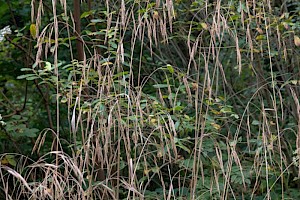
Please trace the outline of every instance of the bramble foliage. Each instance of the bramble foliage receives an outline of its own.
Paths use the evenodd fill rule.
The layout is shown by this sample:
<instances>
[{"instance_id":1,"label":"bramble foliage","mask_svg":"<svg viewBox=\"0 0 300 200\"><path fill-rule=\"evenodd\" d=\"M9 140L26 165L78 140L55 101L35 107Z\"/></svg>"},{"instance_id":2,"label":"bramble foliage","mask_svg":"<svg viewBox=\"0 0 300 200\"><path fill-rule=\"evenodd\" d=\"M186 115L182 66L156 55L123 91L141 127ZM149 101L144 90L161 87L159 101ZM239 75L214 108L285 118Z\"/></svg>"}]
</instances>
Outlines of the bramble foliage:
<instances>
[{"instance_id":1,"label":"bramble foliage","mask_svg":"<svg viewBox=\"0 0 300 200\"><path fill-rule=\"evenodd\" d=\"M2 70L0 77L0 144L1 148L0 161L0 198L13 199L220 199L299 199L300 117L299 90L300 4L297 0L277 1L207 1L201 0L189 1L181 0L133 1L129 0L115 1L57 1L0 1L0 26L4 37L0 44L0 66Z\"/></svg>"}]
</instances>

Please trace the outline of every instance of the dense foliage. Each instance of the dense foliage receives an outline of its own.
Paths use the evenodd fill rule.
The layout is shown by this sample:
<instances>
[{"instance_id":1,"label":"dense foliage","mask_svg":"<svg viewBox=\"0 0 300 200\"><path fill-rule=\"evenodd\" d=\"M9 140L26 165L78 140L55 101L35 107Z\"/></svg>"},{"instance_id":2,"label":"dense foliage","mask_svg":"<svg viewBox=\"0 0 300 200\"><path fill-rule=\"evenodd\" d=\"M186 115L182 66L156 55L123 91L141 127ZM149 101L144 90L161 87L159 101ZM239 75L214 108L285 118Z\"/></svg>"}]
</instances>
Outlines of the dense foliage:
<instances>
[{"instance_id":1,"label":"dense foliage","mask_svg":"<svg viewBox=\"0 0 300 200\"><path fill-rule=\"evenodd\" d=\"M300 4L299 0L215 1L202 0L110 1L70 1L0 0L0 115L0 199L299 199L300 150L300 59Z\"/></svg>"}]
</instances>

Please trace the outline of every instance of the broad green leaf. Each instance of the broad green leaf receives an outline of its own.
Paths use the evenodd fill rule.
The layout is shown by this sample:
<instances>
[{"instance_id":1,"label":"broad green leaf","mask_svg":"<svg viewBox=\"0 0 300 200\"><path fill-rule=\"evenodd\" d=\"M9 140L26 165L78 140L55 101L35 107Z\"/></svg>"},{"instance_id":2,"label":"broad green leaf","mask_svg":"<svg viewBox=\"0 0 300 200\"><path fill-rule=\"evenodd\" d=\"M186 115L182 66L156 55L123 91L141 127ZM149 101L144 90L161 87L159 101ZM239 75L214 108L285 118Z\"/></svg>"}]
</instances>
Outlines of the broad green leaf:
<instances>
[{"instance_id":1,"label":"broad green leaf","mask_svg":"<svg viewBox=\"0 0 300 200\"><path fill-rule=\"evenodd\" d=\"M261 123L257 120L253 120L251 124L254 125L260 125Z\"/></svg>"},{"instance_id":2,"label":"broad green leaf","mask_svg":"<svg viewBox=\"0 0 300 200\"><path fill-rule=\"evenodd\" d=\"M231 114L230 117L235 117L233 118L239 119L239 116L236 114Z\"/></svg>"},{"instance_id":3,"label":"broad green leaf","mask_svg":"<svg viewBox=\"0 0 300 200\"><path fill-rule=\"evenodd\" d=\"M91 11L83 12L80 17L81 18L85 18L89 16L94 14L95 12L95 10L89 10Z\"/></svg>"},{"instance_id":4,"label":"broad green leaf","mask_svg":"<svg viewBox=\"0 0 300 200\"><path fill-rule=\"evenodd\" d=\"M45 62L45 68L47 71L51 71L51 63L49 62Z\"/></svg>"},{"instance_id":5,"label":"broad green leaf","mask_svg":"<svg viewBox=\"0 0 300 200\"><path fill-rule=\"evenodd\" d=\"M171 65L167 65L167 70L168 68L169 72L173 74L174 73L174 69Z\"/></svg>"},{"instance_id":6,"label":"broad green leaf","mask_svg":"<svg viewBox=\"0 0 300 200\"><path fill-rule=\"evenodd\" d=\"M215 123L211 123L212 126L217 130L219 130L221 127L219 124Z\"/></svg>"},{"instance_id":7,"label":"broad green leaf","mask_svg":"<svg viewBox=\"0 0 300 200\"><path fill-rule=\"evenodd\" d=\"M26 75L21 75L16 78L19 79L24 79L29 80L33 80L39 78L34 74L24 74Z\"/></svg>"},{"instance_id":8,"label":"broad green leaf","mask_svg":"<svg viewBox=\"0 0 300 200\"><path fill-rule=\"evenodd\" d=\"M232 112L232 108L228 106L223 107L220 111L220 112L225 113L231 113Z\"/></svg>"},{"instance_id":9,"label":"broad green leaf","mask_svg":"<svg viewBox=\"0 0 300 200\"><path fill-rule=\"evenodd\" d=\"M36 29L36 25L35 24L31 24L30 27L30 34L33 39L36 39L36 33L37 33Z\"/></svg>"},{"instance_id":10,"label":"broad green leaf","mask_svg":"<svg viewBox=\"0 0 300 200\"><path fill-rule=\"evenodd\" d=\"M185 159L181 161L180 166L185 168L188 169L193 169L194 165L194 159Z\"/></svg>"},{"instance_id":11,"label":"broad green leaf","mask_svg":"<svg viewBox=\"0 0 300 200\"><path fill-rule=\"evenodd\" d=\"M30 68L22 68L21 71L32 71L32 69Z\"/></svg>"},{"instance_id":12,"label":"broad green leaf","mask_svg":"<svg viewBox=\"0 0 300 200\"><path fill-rule=\"evenodd\" d=\"M171 85L167 84L156 84L152 86L155 88L167 88Z\"/></svg>"},{"instance_id":13,"label":"broad green leaf","mask_svg":"<svg viewBox=\"0 0 300 200\"><path fill-rule=\"evenodd\" d=\"M109 42L109 44L110 44L112 48L117 49L118 45L114 42Z\"/></svg>"},{"instance_id":14,"label":"broad green leaf","mask_svg":"<svg viewBox=\"0 0 300 200\"><path fill-rule=\"evenodd\" d=\"M9 164L13 166L17 166L15 165L17 164L15 159L13 155L6 155L5 157Z\"/></svg>"},{"instance_id":15,"label":"broad green leaf","mask_svg":"<svg viewBox=\"0 0 300 200\"><path fill-rule=\"evenodd\" d=\"M91 22L94 23L100 23L106 21L103 19L92 19Z\"/></svg>"},{"instance_id":16,"label":"broad green leaf","mask_svg":"<svg viewBox=\"0 0 300 200\"><path fill-rule=\"evenodd\" d=\"M28 77L25 79L30 81L33 80L40 78L36 76L30 76L32 77Z\"/></svg>"},{"instance_id":17,"label":"broad green leaf","mask_svg":"<svg viewBox=\"0 0 300 200\"><path fill-rule=\"evenodd\" d=\"M260 41L261 40L265 40L266 39L265 35L258 35L256 38L256 40Z\"/></svg>"},{"instance_id":18,"label":"broad green leaf","mask_svg":"<svg viewBox=\"0 0 300 200\"><path fill-rule=\"evenodd\" d=\"M31 128L33 129L26 129L24 132L24 136L29 137L36 137L38 132L39 132L39 130L35 128Z\"/></svg>"},{"instance_id":19,"label":"broad green leaf","mask_svg":"<svg viewBox=\"0 0 300 200\"><path fill-rule=\"evenodd\" d=\"M209 29L208 28L208 25L207 24L203 22L204 23L200 23L201 27L205 30Z\"/></svg>"},{"instance_id":20,"label":"broad green leaf","mask_svg":"<svg viewBox=\"0 0 300 200\"><path fill-rule=\"evenodd\" d=\"M152 170L151 171L154 173L159 173L160 169L159 167L154 167L150 169Z\"/></svg>"},{"instance_id":21,"label":"broad green leaf","mask_svg":"<svg viewBox=\"0 0 300 200\"><path fill-rule=\"evenodd\" d=\"M177 144L175 145L188 153L190 153L190 149L187 148L189 147L187 147L182 143L180 139L175 137L174 139L174 143Z\"/></svg>"}]
</instances>

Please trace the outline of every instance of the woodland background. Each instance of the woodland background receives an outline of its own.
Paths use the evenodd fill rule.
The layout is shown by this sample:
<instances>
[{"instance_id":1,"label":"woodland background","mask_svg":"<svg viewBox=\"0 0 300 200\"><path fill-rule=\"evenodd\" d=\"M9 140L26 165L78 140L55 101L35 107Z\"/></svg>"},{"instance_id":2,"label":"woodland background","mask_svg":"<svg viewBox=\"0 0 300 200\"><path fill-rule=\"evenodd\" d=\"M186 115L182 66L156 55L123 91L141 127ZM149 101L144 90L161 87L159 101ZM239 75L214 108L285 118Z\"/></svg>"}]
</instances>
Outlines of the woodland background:
<instances>
[{"instance_id":1,"label":"woodland background","mask_svg":"<svg viewBox=\"0 0 300 200\"><path fill-rule=\"evenodd\" d=\"M296 0L143 0L70 0L0 0L0 173L0 199L202 199L300 199L300 101L300 2Z\"/></svg>"}]
</instances>

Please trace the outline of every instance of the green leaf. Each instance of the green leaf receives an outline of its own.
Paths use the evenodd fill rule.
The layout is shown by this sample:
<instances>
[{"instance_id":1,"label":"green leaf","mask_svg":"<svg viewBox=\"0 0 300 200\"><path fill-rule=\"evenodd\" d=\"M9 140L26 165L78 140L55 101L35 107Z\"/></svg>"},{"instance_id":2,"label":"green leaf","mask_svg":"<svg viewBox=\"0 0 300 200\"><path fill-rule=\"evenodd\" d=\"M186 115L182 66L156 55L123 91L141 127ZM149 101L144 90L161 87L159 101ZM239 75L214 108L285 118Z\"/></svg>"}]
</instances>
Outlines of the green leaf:
<instances>
[{"instance_id":1,"label":"green leaf","mask_svg":"<svg viewBox=\"0 0 300 200\"><path fill-rule=\"evenodd\" d=\"M104 22L106 20L102 19L92 19L91 22L93 23L97 23Z\"/></svg>"},{"instance_id":2,"label":"green leaf","mask_svg":"<svg viewBox=\"0 0 300 200\"><path fill-rule=\"evenodd\" d=\"M13 166L17 166L15 165L17 164L15 159L13 155L6 155L5 157L9 164Z\"/></svg>"},{"instance_id":3,"label":"green leaf","mask_svg":"<svg viewBox=\"0 0 300 200\"><path fill-rule=\"evenodd\" d=\"M24 79L29 80L33 80L39 78L34 74L24 74L26 75L21 75L16 78L19 79Z\"/></svg>"},{"instance_id":4,"label":"green leaf","mask_svg":"<svg viewBox=\"0 0 300 200\"><path fill-rule=\"evenodd\" d=\"M208 25L207 24L203 22L204 23L200 23L201 27L205 30L209 29L208 28Z\"/></svg>"},{"instance_id":5,"label":"green leaf","mask_svg":"<svg viewBox=\"0 0 300 200\"><path fill-rule=\"evenodd\" d=\"M89 16L94 14L95 12L95 10L89 10L91 11L83 12L80 17L81 18L85 18Z\"/></svg>"},{"instance_id":6,"label":"green leaf","mask_svg":"<svg viewBox=\"0 0 300 200\"><path fill-rule=\"evenodd\" d=\"M232 113L232 108L230 106L226 106L224 107L219 111L222 113Z\"/></svg>"},{"instance_id":7,"label":"green leaf","mask_svg":"<svg viewBox=\"0 0 300 200\"><path fill-rule=\"evenodd\" d=\"M160 169L159 167L154 167L150 169L153 173L159 173Z\"/></svg>"},{"instance_id":8,"label":"green leaf","mask_svg":"<svg viewBox=\"0 0 300 200\"><path fill-rule=\"evenodd\" d=\"M127 71L123 71L125 72L120 72L114 75L113 78L113 79L117 79L117 78L125 76L129 74L129 72Z\"/></svg>"},{"instance_id":9,"label":"green leaf","mask_svg":"<svg viewBox=\"0 0 300 200\"><path fill-rule=\"evenodd\" d=\"M139 116L133 115L132 116L128 116L127 119L133 121L137 121L138 117Z\"/></svg>"},{"instance_id":10,"label":"green leaf","mask_svg":"<svg viewBox=\"0 0 300 200\"><path fill-rule=\"evenodd\" d=\"M169 84L156 84L152 86L155 88L168 88L169 86Z\"/></svg>"},{"instance_id":11,"label":"green leaf","mask_svg":"<svg viewBox=\"0 0 300 200\"><path fill-rule=\"evenodd\" d=\"M194 165L194 159L185 159L181 161L180 166L185 168L188 169L193 169Z\"/></svg>"},{"instance_id":12,"label":"green leaf","mask_svg":"<svg viewBox=\"0 0 300 200\"><path fill-rule=\"evenodd\" d=\"M231 114L230 117L235 117L233 118L239 119L239 116L236 114Z\"/></svg>"},{"instance_id":13,"label":"green leaf","mask_svg":"<svg viewBox=\"0 0 300 200\"><path fill-rule=\"evenodd\" d=\"M251 124L254 125L260 125L261 123L257 120L253 120Z\"/></svg>"},{"instance_id":14,"label":"green leaf","mask_svg":"<svg viewBox=\"0 0 300 200\"><path fill-rule=\"evenodd\" d=\"M182 111L184 107L182 106L178 106L180 105L176 106L172 109L175 111Z\"/></svg>"},{"instance_id":15,"label":"green leaf","mask_svg":"<svg viewBox=\"0 0 300 200\"><path fill-rule=\"evenodd\" d=\"M190 153L190 149L187 148L189 147L187 147L180 141L181 140L175 137L174 140L174 141L176 145L176 146L180 148L188 153Z\"/></svg>"},{"instance_id":16,"label":"green leaf","mask_svg":"<svg viewBox=\"0 0 300 200\"><path fill-rule=\"evenodd\" d=\"M169 71L169 72L173 74L174 72L174 68L170 65L168 63L167 68Z\"/></svg>"},{"instance_id":17,"label":"green leaf","mask_svg":"<svg viewBox=\"0 0 300 200\"><path fill-rule=\"evenodd\" d=\"M37 33L36 29L36 25L35 24L31 24L30 27L30 33L32 38L35 39L36 39L36 31Z\"/></svg>"},{"instance_id":18,"label":"green leaf","mask_svg":"<svg viewBox=\"0 0 300 200\"><path fill-rule=\"evenodd\" d=\"M49 62L45 62L45 68L47 71L51 71L51 63Z\"/></svg>"},{"instance_id":19,"label":"green leaf","mask_svg":"<svg viewBox=\"0 0 300 200\"><path fill-rule=\"evenodd\" d=\"M25 79L30 81L33 80L38 79L38 77L36 76L32 76L27 78Z\"/></svg>"},{"instance_id":20,"label":"green leaf","mask_svg":"<svg viewBox=\"0 0 300 200\"><path fill-rule=\"evenodd\" d=\"M25 133L24 131L24 136L29 137L36 137L38 132L39 132L39 129L33 128L31 129L26 129Z\"/></svg>"},{"instance_id":21,"label":"green leaf","mask_svg":"<svg viewBox=\"0 0 300 200\"><path fill-rule=\"evenodd\" d=\"M118 45L114 42L109 42L109 44L110 44L112 48L117 49Z\"/></svg>"},{"instance_id":22,"label":"green leaf","mask_svg":"<svg viewBox=\"0 0 300 200\"><path fill-rule=\"evenodd\" d=\"M266 36L264 35L258 35L256 38L256 40L260 41L261 40L265 40L266 38Z\"/></svg>"},{"instance_id":23,"label":"green leaf","mask_svg":"<svg viewBox=\"0 0 300 200\"><path fill-rule=\"evenodd\" d=\"M32 71L32 68L22 68L21 71Z\"/></svg>"}]
</instances>

